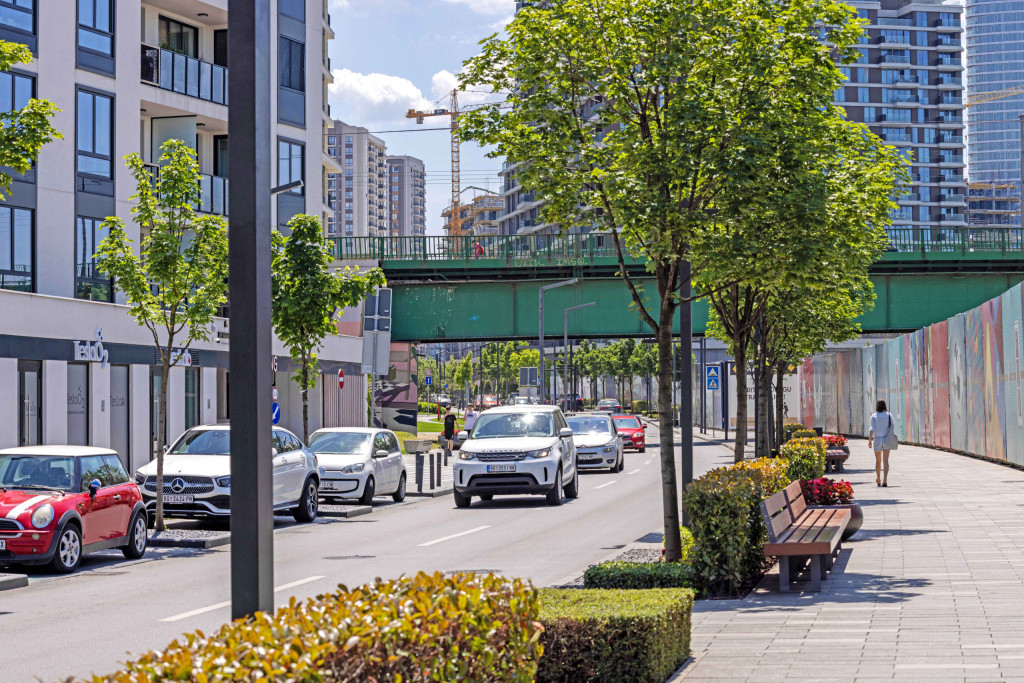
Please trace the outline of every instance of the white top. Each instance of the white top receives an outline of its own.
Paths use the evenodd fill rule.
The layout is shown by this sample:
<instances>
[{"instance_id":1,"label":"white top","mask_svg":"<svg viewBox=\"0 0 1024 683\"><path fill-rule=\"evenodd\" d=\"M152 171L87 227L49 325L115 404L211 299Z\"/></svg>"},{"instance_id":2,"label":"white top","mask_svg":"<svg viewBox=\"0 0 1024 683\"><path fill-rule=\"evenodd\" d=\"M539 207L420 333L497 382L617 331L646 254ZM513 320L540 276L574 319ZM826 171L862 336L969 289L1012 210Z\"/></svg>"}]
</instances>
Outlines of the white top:
<instances>
[{"instance_id":1,"label":"white top","mask_svg":"<svg viewBox=\"0 0 1024 683\"><path fill-rule=\"evenodd\" d=\"M883 441L888 434L890 426L890 421L891 415L886 411L881 412L877 412L871 416L870 423L870 429L874 434L875 441Z\"/></svg>"},{"instance_id":2,"label":"white top","mask_svg":"<svg viewBox=\"0 0 1024 683\"><path fill-rule=\"evenodd\" d=\"M470 408L465 414L464 419L464 427L465 431L471 431L473 428L477 420L478 414Z\"/></svg>"}]
</instances>

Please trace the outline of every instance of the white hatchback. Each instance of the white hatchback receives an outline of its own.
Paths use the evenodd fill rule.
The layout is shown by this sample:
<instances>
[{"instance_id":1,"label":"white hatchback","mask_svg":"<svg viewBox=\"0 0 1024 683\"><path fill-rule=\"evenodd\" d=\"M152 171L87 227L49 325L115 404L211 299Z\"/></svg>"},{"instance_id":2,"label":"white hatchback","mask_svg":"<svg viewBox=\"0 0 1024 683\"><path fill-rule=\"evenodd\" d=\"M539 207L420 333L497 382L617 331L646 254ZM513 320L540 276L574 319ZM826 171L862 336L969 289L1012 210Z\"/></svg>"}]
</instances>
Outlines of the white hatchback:
<instances>
[{"instance_id":1,"label":"white hatchback","mask_svg":"<svg viewBox=\"0 0 1024 683\"><path fill-rule=\"evenodd\" d=\"M310 436L309 447L316 455L319 463L321 482L320 494L326 500L358 499L361 505L371 505L375 495L390 495L395 502L402 502L406 496L407 474L398 439L392 431L372 428L353 428L339 427L319 429Z\"/></svg>"}]
</instances>

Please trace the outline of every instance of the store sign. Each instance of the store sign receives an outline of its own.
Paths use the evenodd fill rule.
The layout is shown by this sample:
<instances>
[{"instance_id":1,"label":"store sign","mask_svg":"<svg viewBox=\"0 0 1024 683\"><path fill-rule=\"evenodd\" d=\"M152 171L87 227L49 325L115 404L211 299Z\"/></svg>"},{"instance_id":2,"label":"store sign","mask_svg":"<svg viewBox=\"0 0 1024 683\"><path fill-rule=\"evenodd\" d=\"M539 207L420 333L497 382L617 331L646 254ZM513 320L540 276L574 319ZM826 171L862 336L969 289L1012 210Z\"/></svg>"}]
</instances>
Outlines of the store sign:
<instances>
[{"instance_id":1,"label":"store sign","mask_svg":"<svg viewBox=\"0 0 1024 683\"><path fill-rule=\"evenodd\" d=\"M183 350L177 349L172 349L170 364L174 366L180 365L186 367L193 367L193 357L191 351L187 349Z\"/></svg>"},{"instance_id":2,"label":"store sign","mask_svg":"<svg viewBox=\"0 0 1024 683\"><path fill-rule=\"evenodd\" d=\"M102 341L88 342L73 341L73 353L75 361L92 362L99 362L104 369L108 366L109 353L104 347Z\"/></svg>"}]
</instances>

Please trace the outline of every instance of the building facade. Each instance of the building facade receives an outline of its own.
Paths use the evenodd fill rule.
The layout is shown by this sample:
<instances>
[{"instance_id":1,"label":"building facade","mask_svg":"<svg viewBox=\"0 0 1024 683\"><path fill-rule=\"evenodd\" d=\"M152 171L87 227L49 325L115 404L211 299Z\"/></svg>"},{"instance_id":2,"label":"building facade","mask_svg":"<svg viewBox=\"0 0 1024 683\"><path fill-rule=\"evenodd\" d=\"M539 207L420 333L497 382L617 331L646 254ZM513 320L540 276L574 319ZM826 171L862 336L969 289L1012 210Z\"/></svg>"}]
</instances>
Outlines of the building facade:
<instances>
[{"instance_id":1,"label":"building facade","mask_svg":"<svg viewBox=\"0 0 1024 683\"><path fill-rule=\"evenodd\" d=\"M341 169L327 175L328 201L332 201L330 192L335 192L334 221L328 219L327 224L330 235L339 237L386 236L390 234L387 149L384 141L373 135L365 128L351 125L335 120L327 133L327 153Z\"/></svg>"},{"instance_id":2,"label":"building facade","mask_svg":"<svg viewBox=\"0 0 1024 683\"><path fill-rule=\"evenodd\" d=\"M44 146L32 172L15 178L12 195L0 208L0 306L6 322L0 334L0 447L64 443L115 447L131 469L151 460L156 431L160 377L152 336L129 317L123 295L97 270L93 256L104 235L102 223L107 216L121 217L133 242L140 243L140 227L132 221L134 181L122 159L133 152L157 169L164 141L181 139L197 151L203 195L197 211L230 217L228 202L228 120L227 13L222 0L86 0L58 2L0 2L0 38L28 45L36 60L0 76L7 109L19 108L30 96L52 101L60 110L52 123L65 137ZM332 34L325 0L278 0L271 4L271 56L277 96L269 103L272 126L271 146L278 159L271 179L275 186L302 179L304 186L272 199L277 228L299 212L326 218L325 187L328 172L340 171L323 146L329 117L323 94L330 79L325 51ZM181 363L172 370L169 385L167 436L172 439L190 425L227 420L229 320L221 318L214 323L210 341L180 351ZM347 371L353 376L349 410L356 415L365 408L365 389L357 389L361 339L331 338L323 355L325 374ZM282 423L295 429L302 419L287 374L291 364L283 347L275 340ZM323 391L312 408L316 424L341 421L344 412L340 396L332 412L325 412Z\"/></svg>"},{"instance_id":3,"label":"building facade","mask_svg":"<svg viewBox=\"0 0 1024 683\"><path fill-rule=\"evenodd\" d=\"M949 229L965 226L966 188L964 173L964 123L961 6L936 0L918 1L884 0L880 2L852 2L861 17L868 21L867 34L859 48L858 63L841 66L849 81L837 93L837 101L843 105L850 120L865 123L886 142L899 148L911 164L912 183L898 203L890 233L898 249L901 240L914 236L940 243L950 238Z\"/></svg>"},{"instance_id":4,"label":"building facade","mask_svg":"<svg viewBox=\"0 0 1024 683\"><path fill-rule=\"evenodd\" d=\"M493 194L485 194L475 196L471 202L460 205L461 229L464 234L479 235L495 235L500 234L500 226L507 198ZM448 206L441 214L444 221L443 230L450 230L451 224L452 207Z\"/></svg>"},{"instance_id":5,"label":"building facade","mask_svg":"<svg viewBox=\"0 0 1024 683\"><path fill-rule=\"evenodd\" d=\"M425 236L425 166L422 160L408 155L398 156L387 156L389 173L390 235L396 237Z\"/></svg>"}]
</instances>

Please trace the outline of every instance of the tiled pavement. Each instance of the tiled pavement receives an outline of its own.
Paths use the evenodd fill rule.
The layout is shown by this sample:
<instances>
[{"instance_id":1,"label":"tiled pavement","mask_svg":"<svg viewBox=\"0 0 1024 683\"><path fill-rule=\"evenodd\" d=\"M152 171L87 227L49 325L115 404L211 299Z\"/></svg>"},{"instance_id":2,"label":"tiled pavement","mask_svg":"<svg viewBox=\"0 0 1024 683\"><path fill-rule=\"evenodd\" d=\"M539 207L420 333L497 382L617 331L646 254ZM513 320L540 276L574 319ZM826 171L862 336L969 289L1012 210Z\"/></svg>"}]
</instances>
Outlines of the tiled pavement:
<instances>
[{"instance_id":1,"label":"tiled pavement","mask_svg":"<svg viewBox=\"0 0 1024 683\"><path fill-rule=\"evenodd\" d=\"M771 681L796 680L860 681L922 679L931 681L1024 680L1024 472L984 461L923 448L903 446L893 454L888 489L874 486L873 457L864 440L851 442L851 458L844 474L830 475L851 480L865 515L865 525L845 547L819 593L778 594L775 572L744 600L698 601L694 610L692 647L694 658L681 675L688 682L703 680Z\"/></svg>"}]
</instances>

